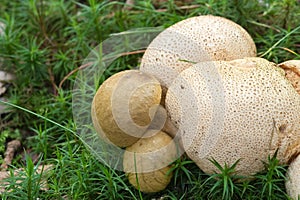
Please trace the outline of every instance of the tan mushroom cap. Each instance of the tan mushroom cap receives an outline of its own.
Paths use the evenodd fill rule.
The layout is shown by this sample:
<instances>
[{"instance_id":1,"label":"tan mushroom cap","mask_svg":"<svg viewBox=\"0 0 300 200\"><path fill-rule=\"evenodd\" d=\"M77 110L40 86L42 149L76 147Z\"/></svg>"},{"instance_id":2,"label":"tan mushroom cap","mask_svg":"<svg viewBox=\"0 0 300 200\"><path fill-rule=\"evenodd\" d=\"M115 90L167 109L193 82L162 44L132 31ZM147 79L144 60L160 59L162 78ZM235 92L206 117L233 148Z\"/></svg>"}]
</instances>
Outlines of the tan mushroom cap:
<instances>
[{"instance_id":1,"label":"tan mushroom cap","mask_svg":"<svg viewBox=\"0 0 300 200\"><path fill-rule=\"evenodd\" d=\"M115 74L106 80L100 87L94 97L92 105L92 116L94 127L103 139L107 140L120 147L126 147L136 142L143 135L150 124L161 100L161 87L159 82L154 77L137 70L127 70Z\"/></svg>"},{"instance_id":2,"label":"tan mushroom cap","mask_svg":"<svg viewBox=\"0 0 300 200\"><path fill-rule=\"evenodd\" d=\"M166 188L170 181L172 177L172 173L170 173L171 165L170 165L177 157L177 151L176 146L171 137L166 133L162 131L151 130L156 132L156 134L151 136L151 137L142 138L132 145L126 148L123 160L123 164L124 170L127 174L129 181L135 188L139 189L143 192L147 193L158 192Z\"/></svg>"},{"instance_id":3,"label":"tan mushroom cap","mask_svg":"<svg viewBox=\"0 0 300 200\"><path fill-rule=\"evenodd\" d=\"M300 97L284 75L284 71L271 62L261 58L246 58L229 61L219 61L199 63L182 72L174 81L168 91L166 98L166 107L172 121L178 128L187 154L205 173L212 173L218 171L208 159L215 158L222 166L226 163L231 165L241 158L236 169L240 175L250 175L263 169L262 161L266 161L268 155L273 155L278 147L278 157L283 163L287 163L294 155L298 154L300 137Z\"/></svg>"},{"instance_id":4,"label":"tan mushroom cap","mask_svg":"<svg viewBox=\"0 0 300 200\"><path fill-rule=\"evenodd\" d=\"M298 156L289 166L286 176L287 176L287 180L285 184L288 195L294 199L294 200L298 200L296 199L300 198L300 156Z\"/></svg>"},{"instance_id":5,"label":"tan mushroom cap","mask_svg":"<svg viewBox=\"0 0 300 200\"><path fill-rule=\"evenodd\" d=\"M194 63L205 61L224 60L230 60L247 57L252 57L256 56L256 47L253 40L246 30L239 25L228 19L221 17L209 15L204 15L186 19L171 26L162 32L151 42L142 58L140 70L154 75L161 83L165 92L173 80L180 72L189 67Z\"/></svg>"},{"instance_id":6,"label":"tan mushroom cap","mask_svg":"<svg viewBox=\"0 0 300 200\"><path fill-rule=\"evenodd\" d=\"M279 64L279 67L283 68L285 71L286 75L285 75L287 79L291 82L293 86L300 95L300 60L289 60Z\"/></svg>"}]
</instances>

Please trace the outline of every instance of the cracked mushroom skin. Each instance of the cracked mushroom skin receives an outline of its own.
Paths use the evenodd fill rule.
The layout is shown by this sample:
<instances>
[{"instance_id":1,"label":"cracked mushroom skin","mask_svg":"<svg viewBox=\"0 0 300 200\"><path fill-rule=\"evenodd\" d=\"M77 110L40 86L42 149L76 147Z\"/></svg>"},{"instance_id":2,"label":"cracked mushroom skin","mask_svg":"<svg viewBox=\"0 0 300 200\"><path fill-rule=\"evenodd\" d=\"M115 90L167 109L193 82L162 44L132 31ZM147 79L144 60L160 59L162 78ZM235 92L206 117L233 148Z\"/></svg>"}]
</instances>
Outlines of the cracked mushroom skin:
<instances>
[{"instance_id":1,"label":"cracked mushroom skin","mask_svg":"<svg viewBox=\"0 0 300 200\"><path fill-rule=\"evenodd\" d=\"M285 75L287 79L291 82L293 86L300 95L300 60L289 60L279 64L278 66L284 69L285 71Z\"/></svg>"},{"instance_id":2,"label":"cracked mushroom skin","mask_svg":"<svg viewBox=\"0 0 300 200\"><path fill-rule=\"evenodd\" d=\"M162 131L151 130L146 132L146 136L148 133L152 136L142 138L132 145L126 148L124 155L123 162L124 171L126 172L129 182L137 189L141 189L139 190L146 193L151 193L158 192L165 189L170 182L173 174L170 171L172 166L170 164L177 159L177 149L175 144L170 136L166 133Z\"/></svg>"},{"instance_id":3,"label":"cracked mushroom skin","mask_svg":"<svg viewBox=\"0 0 300 200\"><path fill-rule=\"evenodd\" d=\"M247 57L256 57L256 47L253 40L246 30L239 25L228 19L221 17L209 15L204 15L186 19L171 26L162 32L151 42L142 58L140 70L153 75L160 81L163 87L163 97L167 89L174 79L180 72L198 62L220 60L232 60Z\"/></svg>"},{"instance_id":4,"label":"cracked mushroom skin","mask_svg":"<svg viewBox=\"0 0 300 200\"><path fill-rule=\"evenodd\" d=\"M160 104L161 98L161 87L159 82L152 76L146 74L146 73L136 70L127 70L115 74L109 78L100 86L93 99L91 111L93 123L96 131L104 140L120 147L126 147L135 143L138 139L142 137L153 118L152 117Z\"/></svg>"},{"instance_id":5,"label":"cracked mushroom skin","mask_svg":"<svg viewBox=\"0 0 300 200\"><path fill-rule=\"evenodd\" d=\"M168 91L166 98L166 108L173 123L179 128L184 148L188 156L206 173L213 173L219 170L208 160L213 158L222 165L226 164L231 165L240 159L235 171L241 175L251 175L263 169L263 161L267 161L268 156L273 155L278 148L277 158L283 163L288 163L300 151L300 97L291 84L285 77L284 71L273 63L261 58L246 58L228 61L201 62L182 72L174 81Z\"/></svg>"},{"instance_id":6,"label":"cracked mushroom skin","mask_svg":"<svg viewBox=\"0 0 300 200\"><path fill-rule=\"evenodd\" d=\"M297 158L291 162L287 171L287 176L286 174L287 180L285 184L288 195L294 199L294 200L298 200L296 199L300 198L300 156L297 156Z\"/></svg>"}]
</instances>

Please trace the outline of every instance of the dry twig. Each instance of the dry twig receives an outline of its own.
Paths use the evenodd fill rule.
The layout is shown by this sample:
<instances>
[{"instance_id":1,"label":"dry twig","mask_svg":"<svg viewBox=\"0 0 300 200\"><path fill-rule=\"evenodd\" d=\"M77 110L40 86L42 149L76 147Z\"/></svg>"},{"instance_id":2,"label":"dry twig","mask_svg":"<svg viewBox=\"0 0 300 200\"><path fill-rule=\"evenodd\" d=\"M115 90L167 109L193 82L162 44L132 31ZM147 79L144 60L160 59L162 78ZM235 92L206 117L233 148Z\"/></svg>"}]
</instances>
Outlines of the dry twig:
<instances>
[{"instance_id":1,"label":"dry twig","mask_svg":"<svg viewBox=\"0 0 300 200\"><path fill-rule=\"evenodd\" d=\"M7 169L9 164L11 164L14 157L15 152L20 148L21 144L22 143L18 140L13 140L7 143L6 153L5 151L4 155L5 157L3 162L1 166L1 170L3 171Z\"/></svg>"}]
</instances>

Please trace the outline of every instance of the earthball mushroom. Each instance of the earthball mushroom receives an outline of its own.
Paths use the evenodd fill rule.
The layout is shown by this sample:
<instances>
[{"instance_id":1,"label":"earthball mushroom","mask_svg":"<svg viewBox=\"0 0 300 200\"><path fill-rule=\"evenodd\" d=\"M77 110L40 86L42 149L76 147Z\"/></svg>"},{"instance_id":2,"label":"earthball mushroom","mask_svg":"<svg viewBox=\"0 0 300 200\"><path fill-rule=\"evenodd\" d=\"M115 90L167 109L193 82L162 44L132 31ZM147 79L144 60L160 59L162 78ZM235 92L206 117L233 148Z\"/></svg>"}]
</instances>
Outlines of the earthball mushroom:
<instances>
[{"instance_id":1,"label":"earthball mushroom","mask_svg":"<svg viewBox=\"0 0 300 200\"><path fill-rule=\"evenodd\" d=\"M300 94L300 60L289 60L279 64L278 66L284 69L286 74L286 78L290 81L298 93Z\"/></svg>"},{"instance_id":2,"label":"earthball mushroom","mask_svg":"<svg viewBox=\"0 0 300 200\"><path fill-rule=\"evenodd\" d=\"M156 130L148 130L145 135L150 135L150 137L144 137L142 138L132 145L126 148L124 155L123 162L123 168L127 175L129 182L136 188L143 192L148 193L158 192L166 188L171 180L172 176L171 167L171 163L178 158L177 153L177 149L175 144L171 137L166 133L162 131Z\"/></svg>"},{"instance_id":3,"label":"earthball mushroom","mask_svg":"<svg viewBox=\"0 0 300 200\"><path fill-rule=\"evenodd\" d=\"M287 176L287 180L285 184L288 195L294 199L295 200L299 199L300 197L300 156L299 156L294 160L292 161L288 168L286 178Z\"/></svg>"},{"instance_id":4,"label":"earthball mushroom","mask_svg":"<svg viewBox=\"0 0 300 200\"><path fill-rule=\"evenodd\" d=\"M153 75L160 81L163 87L163 95L174 79L180 72L198 62L220 60L232 60L240 58L256 56L256 47L254 41L244 28L230 20L222 17L207 15L192 17L177 23L164 30L153 40L147 48L142 58L141 63L140 70Z\"/></svg>"},{"instance_id":5,"label":"earthball mushroom","mask_svg":"<svg viewBox=\"0 0 300 200\"><path fill-rule=\"evenodd\" d=\"M92 104L92 119L95 128L102 138L120 147L125 147L131 145L141 138L150 124L160 104L161 98L161 87L159 82L152 76L137 70L127 70L115 74L102 83L95 95Z\"/></svg>"},{"instance_id":6,"label":"earthball mushroom","mask_svg":"<svg viewBox=\"0 0 300 200\"><path fill-rule=\"evenodd\" d=\"M213 173L219 170L208 160L213 158L222 165L226 164L231 165L240 160L235 171L241 175L251 175L262 170L264 166L262 161L267 161L268 156L273 154L278 150L277 158L283 163L287 163L300 152L300 97L292 85L285 77L284 71L275 64L264 59L255 57L226 61L218 61L200 62L185 70L177 77L169 88L166 97L166 108L172 121L177 127L181 135L183 146L188 156L206 173Z\"/></svg>"},{"instance_id":7,"label":"earthball mushroom","mask_svg":"<svg viewBox=\"0 0 300 200\"><path fill-rule=\"evenodd\" d=\"M291 163L288 168L287 173L286 189L289 196L296 200L296 199L300 198L300 156L298 155ZM279 64L278 66L285 70L285 75L287 79L291 82L296 91L300 94L300 60L289 60Z\"/></svg>"}]
</instances>

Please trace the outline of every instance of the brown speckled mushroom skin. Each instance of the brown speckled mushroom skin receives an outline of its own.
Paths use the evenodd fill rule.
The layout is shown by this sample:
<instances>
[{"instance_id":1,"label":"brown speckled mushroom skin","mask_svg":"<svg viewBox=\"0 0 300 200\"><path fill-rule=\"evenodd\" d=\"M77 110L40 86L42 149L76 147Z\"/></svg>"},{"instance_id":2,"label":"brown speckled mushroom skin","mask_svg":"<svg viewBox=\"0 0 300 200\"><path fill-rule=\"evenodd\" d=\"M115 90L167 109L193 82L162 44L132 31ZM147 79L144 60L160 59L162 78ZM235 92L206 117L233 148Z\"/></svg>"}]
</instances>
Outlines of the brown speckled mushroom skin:
<instances>
[{"instance_id":1,"label":"brown speckled mushroom skin","mask_svg":"<svg viewBox=\"0 0 300 200\"><path fill-rule=\"evenodd\" d=\"M292 154L291 158L291 162L288 169L286 174L287 178L286 184L286 189L289 196L296 200L300 197L300 144L300 140L298 143L294 143L294 145L289 148L290 150L290 154ZM285 76L290 82L298 93L299 95L300 93L300 60L289 60L277 65L286 71L285 72Z\"/></svg>"},{"instance_id":2,"label":"brown speckled mushroom skin","mask_svg":"<svg viewBox=\"0 0 300 200\"><path fill-rule=\"evenodd\" d=\"M192 17L172 25L161 33L151 42L142 58L140 70L153 75L160 81L163 87L163 97L172 81L180 72L189 67L196 62L220 60L230 60L247 57L252 57L256 56L256 47L253 40L246 30L232 21L222 17L207 15Z\"/></svg>"},{"instance_id":3,"label":"brown speckled mushroom skin","mask_svg":"<svg viewBox=\"0 0 300 200\"><path fill-rule=\"evenodd\" d=\"M291 164L290 164L286 174L287 180L285 184L288 195L294 199L295 200L297 200L299 196L300 199L300 156L299 156L294 160L293 160Z\"/></svg>"},{"instance_id":4,"label":"brown speckled mushroom skin","mask_svg":"<svg viewBox=\"0 0 300 200\"><path fill-rule=\"evenodd\" d=\"M126 148L126 151L124 155L123 162L124 171L125 171L128 177L129 181L135 188L139 188L142 192L149 193L158 192L166 188L170 181L172 177L172 173L170 173L171 165L170 165L177 157L177 149L175 144L170 136L166 133L162 131L155 131L158 133L149 137L142 138L132 145ZM143 155L143 153L148 153L150 152L155 153L150 155L147 154ZM168 145L169 145L169 149L162 149ZM138 179L138 183L136 180L136 175ZM146 169L151 169L149 171ZM159 152L155 152L159 150Z\"/></svg>"},{"instance_id":5,"label":"brown speckled mushroom skin","mask_svg":"<svg viewBox=\"0 0 300 200\"><path fill-rule=\"evenodd\" d=\"M300 137L300 97L284 75L284 71L273 63L261 58L245 58L226 62L226 61L205 62L199 63L182 72L174 81L168 91L166 98L166 107L173 123L177 125L182 135L183 145L189 157L206 173L212 173L219 170L207 159L214 158L222 165L226 163L230 165L240 159L236 169L238 174L245 175L251 175L263 169L262 161L266 161L268 155L273 155L278 148L278 158L283 163L288 163L294 156L298 154ZM214 69L217 73L208 69Z\"/></svg>"},{"instance_id":6,"label":"brown speckled mushroom skin","mask_svg":"<svg viewBox=\"0 0 300 200\"><path fill-rule=\"evenodd\" d=\"M159 82L154 77L137 70L127 70L115 74L106 80L99 88L94 97L92 105L92 117L94 126L96 130L102 138L120 147L126 147L136 142L144 133L147 127L151 122L150 114L150 109L160 104L161 98L161 87ZM116 120L116 117L121 120L122 125L129 124L125 131ZM130 117L124 115L129 108ZM136 130L139 126L143 127L136 132L129 130ZM116 90L121 87L125 89L120 90ZM114 108L117 112L112 112ZM117 95L113 93L117 91Z\"/></svg>"},{"instance_id":7,"label":"brown speckled mushroom skin","mask_svg":"<svg viewBox=\"0 0 300 200\"><path fill-rule=\"evenodd\" d=\"M300 60L289 60L279 64L278 66L284 69L285 71L285 75L287 79L291 82L293 86L300 95Z\"/></svg>"}]
</instances>

